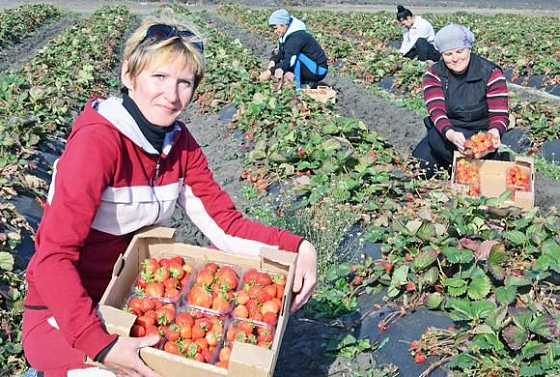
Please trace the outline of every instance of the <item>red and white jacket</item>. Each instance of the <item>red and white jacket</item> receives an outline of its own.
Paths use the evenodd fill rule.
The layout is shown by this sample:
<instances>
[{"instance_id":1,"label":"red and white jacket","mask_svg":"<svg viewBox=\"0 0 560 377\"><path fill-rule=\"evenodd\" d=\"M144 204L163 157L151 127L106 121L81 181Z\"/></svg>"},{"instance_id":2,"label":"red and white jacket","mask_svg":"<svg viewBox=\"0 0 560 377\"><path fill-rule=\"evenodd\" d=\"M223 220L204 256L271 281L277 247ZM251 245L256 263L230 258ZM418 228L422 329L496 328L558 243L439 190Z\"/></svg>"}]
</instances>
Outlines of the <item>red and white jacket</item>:
<instances>
[{"instance_id":1,"label":"red and white jacket","mask_svg":"<svg viewBox=\"0 0 560 377\"><path fill-rule=\"evenodd\" d=\"M191 219L219 250L255 256L263 246L296 252L302 239L285 230L269 227L244 219L227 194L214 180L203 152L184 124L177 122L173 131L167 134L161 156L144 137L134 120L122 105L122 99L90 100L73 125L65 150L55 166L47 201L36 238L36 251L27 268L28 292L24 303L28 309L49 310L68 343L93 358L116 337L105 333L95 308L111 277L112 268L119 254L124 252L134 232L145 226L164 223L171 218L176 204L184 208Z\"/></svg>"}]
</instances>

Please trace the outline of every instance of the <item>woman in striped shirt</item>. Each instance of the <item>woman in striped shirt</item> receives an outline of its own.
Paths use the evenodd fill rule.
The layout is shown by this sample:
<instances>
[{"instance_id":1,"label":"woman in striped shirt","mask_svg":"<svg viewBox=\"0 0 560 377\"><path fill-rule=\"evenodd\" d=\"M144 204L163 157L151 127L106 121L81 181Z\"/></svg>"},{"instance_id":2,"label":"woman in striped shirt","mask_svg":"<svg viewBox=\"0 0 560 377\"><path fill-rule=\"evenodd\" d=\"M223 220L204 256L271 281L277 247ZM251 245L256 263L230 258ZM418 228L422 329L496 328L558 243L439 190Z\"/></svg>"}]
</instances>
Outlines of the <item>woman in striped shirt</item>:
<instances>
[{"instance_id":1,"label":"woman in striped shirt","mask_svg":"<svg viewBox=\"0 0 560 377\"><path fill-rule=\"evenodd\" d=\"M465 153L464 142L476 133L483 131L493 134L495 150L500 146L501 137L509 126L508 93L505 78L499 66L471 52L475 37L472 32L462 25L451 24L438 31L435 40L436 47L442 54L442 59L427 70L423 79L424 100L430 115L423 120L428 130L427 135L413 151L413 156L421 160L421 167L425 169L427 178L433 176L435 170L441 167L449 169L453 159L454 150ZM494 152L489 154L484 158L497 159L505 157Z\"/></svg>"}]
</instances>

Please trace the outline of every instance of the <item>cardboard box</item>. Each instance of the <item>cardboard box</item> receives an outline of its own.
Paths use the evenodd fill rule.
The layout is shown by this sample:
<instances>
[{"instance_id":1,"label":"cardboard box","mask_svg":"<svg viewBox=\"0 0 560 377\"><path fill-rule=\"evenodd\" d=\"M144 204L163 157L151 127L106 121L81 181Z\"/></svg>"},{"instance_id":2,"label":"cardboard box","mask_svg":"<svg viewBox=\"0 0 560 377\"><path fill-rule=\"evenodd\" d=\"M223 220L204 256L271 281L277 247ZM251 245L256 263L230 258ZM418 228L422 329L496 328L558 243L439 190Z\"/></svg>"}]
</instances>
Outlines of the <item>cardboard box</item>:
<instances>
[{"instance_id":1,"label":"cardboard box","mask_svg":"<svg viewBox=\"0 0 560 377\"><path fill-rule=\"evenodd\" d=\"M335 103L336 101L336 91L329 87L325 86L319 86L315 89L301 89L301 91L305 93L319 102L326 103L330 102Z\"/></svg>"},{"instance_id":2,"label":"cardboard box","mask_svg":"<svg viewBox=\"0 0 560 377\"><path fill-rule=\"evenodd\" d=\"M283 335L288 321L295 264L297 254L268 248L262 248L258 257L231 254L216 250L178 243L173 240L174 230L169 228L153 227L135 235L125 253L115 264L112 278L98 306L98 312L109 333L128 336L136 316L121 310L125 301L130 294L130 290L139 272L141 262L146 258L172 254L175 255L192 257L200 261L205 260L238 265L244 269L251 268L263 269L272 272L281 272L287 275L287 282L279 317L271 350L244 343L235 342L231 356L228 370L174 355L154 348L145 348L140 351L141 357L149 367L166 377L230 376L234 377L259 376L272 376Z\"/></svg>"},{"instance_id":3,"label":"cardboard box","mask_svg":"<svg viewBox=\"0 0 560 377\"><path fill-rule=\"evenodd\" d=\"M530 180L529 191L516 191L512 200L505 201L504 205L513 205L521 208L525 210L529 210L534 207L534 166L533 159L524 157L516 156L515 161L502 161L473 159L465 156L455 151L454 156L451 185L454 190L467 194L469 190L469 185L459 184L455 182L457 162L461 159L467 159L479 169L480 181L480 195L487 197L499 197L507 190L506 179L509 169L517 164L522 169L530 173Z\"/></svg>"}]
</instances>

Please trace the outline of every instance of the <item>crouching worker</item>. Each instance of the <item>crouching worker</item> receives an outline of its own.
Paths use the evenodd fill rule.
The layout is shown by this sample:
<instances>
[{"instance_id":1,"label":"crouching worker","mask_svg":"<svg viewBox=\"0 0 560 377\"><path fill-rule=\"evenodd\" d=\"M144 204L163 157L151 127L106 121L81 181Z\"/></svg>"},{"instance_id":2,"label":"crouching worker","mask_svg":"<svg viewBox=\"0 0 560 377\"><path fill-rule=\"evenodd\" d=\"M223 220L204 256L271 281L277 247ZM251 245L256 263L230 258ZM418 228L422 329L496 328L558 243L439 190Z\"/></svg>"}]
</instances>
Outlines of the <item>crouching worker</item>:
<instances>
[{"instance_id":1,"label":"crouching worker","mask_svg":"<svg viewBox=\"0 0 560 377\"><path fill-rule=\"evenodd\" d=\"M272 13L269 19L269 24L278 36L278 45L277 52L272 56L268 65L268 69L261 73L259 78L262 82L272 77L289 81L295 81L298 89L305 85L312 87L316 87L317 83L323 79L328 74L327 58L323 50L319 44L306 30L305 24L300 20L290 15L287 10L281 9Z\"/></svg>"},{"instance_id":2,"label":"crouching worker","mask_svg":"<svg viewBox=\"0 0 560 377\"><path fill-rule=\"evenodd\" d=\"M421 61L425 61L430 60L434 62L440 60L440 54L433 45L435 36L434 30L430 22L420 16L414 15L410 10L400 5L397 8L397 20L402 28L403 40L399 52L405 57L411 59L417 58Z\"/></svg>"},{"instance_id":3,"label":"crouching worker","mask_svg":"<svg viewBox=\"0 0 560 377\"><path fill-rule=\"evenodd\" d=\"M146 226L164 223L169 220L178 204L218 249L233 253L257 255L262 247L270 247L299 253L295 271L293 310L298 310L310 297L316 282L316 251L311 243L287 231L247 220L236 209L228 194L216 184L203 152L187 128L178 118L191 100L204 75L204 44L193 27L170 12L163 11L161 16L147 18L127 41L121 69L122 97L98 98L90 100L74 123L63 153L55 166L48 198L36 238L36 250L27 270L28 293L25 299L22 344L28 363L45 376L102 376L127 375L154 377L159 375L143 364L138 349L156 344L159 340L157 336L139 338L111 335L105 329L96 311L96 306L110 281L113 266L119 255L124 252L136 231ZM86 356L103 364L105 368L89 368L84 362Z\"/></svg>"},{"instance_id":4,"label":"crouching worker","mask_svg":"<svg viewBox=\"0 0 560 377\"><path fill-rule=\"evenodd\" d=\"M465 141L476 133L483 131L493 135L493 149L497 149L500 145L501 136L505 133L509 125L508 94L505 78L499 66L471 52L471 49L475 39L473 33L465 27L457 24L450 24L438 32L435 38L436 47L442 52L442 59L427 70L423 78L423 86L424 98L429 114L424 120L427 130L427 135L413 151L413 156L419 159L429 178L434 174L434 170L440 167L448 169L452 163L454 150L465 153ZM490 159L506 158L493 151L484 157Z\"/></svg>"}]
</instances>

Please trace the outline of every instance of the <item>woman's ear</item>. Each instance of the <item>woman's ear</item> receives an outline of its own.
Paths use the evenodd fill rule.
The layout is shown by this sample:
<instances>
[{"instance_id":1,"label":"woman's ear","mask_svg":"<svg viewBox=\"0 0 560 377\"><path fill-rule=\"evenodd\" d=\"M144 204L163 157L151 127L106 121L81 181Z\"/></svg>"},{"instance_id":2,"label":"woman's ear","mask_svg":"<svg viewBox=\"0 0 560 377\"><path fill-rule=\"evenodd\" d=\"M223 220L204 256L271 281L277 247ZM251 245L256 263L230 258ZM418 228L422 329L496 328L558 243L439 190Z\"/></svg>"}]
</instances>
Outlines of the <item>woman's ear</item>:
<instances>
[{"instance_id":1,"label":"woman's ear","mask_svg":"<svg viewBox=\"0 0 560 377\"><path fill-rule=\"evenodd\" d=\"M123 84L129 91L133 89L134 80L132 80L128 68L128 62L129 61L125 60L122 65L121 70L121 80Z\"/></svg>"}]
</instances>

